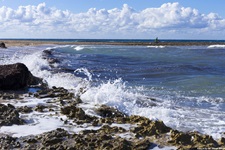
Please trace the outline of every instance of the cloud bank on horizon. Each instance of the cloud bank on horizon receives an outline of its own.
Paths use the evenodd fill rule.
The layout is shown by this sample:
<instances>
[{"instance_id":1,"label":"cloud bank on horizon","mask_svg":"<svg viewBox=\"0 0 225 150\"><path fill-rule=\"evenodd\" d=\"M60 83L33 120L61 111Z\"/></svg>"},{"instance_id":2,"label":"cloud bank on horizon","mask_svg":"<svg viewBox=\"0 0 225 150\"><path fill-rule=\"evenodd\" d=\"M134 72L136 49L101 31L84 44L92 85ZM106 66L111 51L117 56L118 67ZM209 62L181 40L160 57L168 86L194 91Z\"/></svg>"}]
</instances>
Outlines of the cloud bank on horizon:
<instances>
[{"instance_id":1,"label":"cloud bank on horizon","mask_svg":"<svg viewBox=\"0 0 225 150\"><path fill-rule=\"evenodd\" d=\"M105 9L100 9L90 8L87 12L77 13L73 13L68 10L62 10L55 8L46 6L45 2L35 6L34 5L20 6L16 9L9 8L4 6L0 7L0 24L1 38L152 38L156 37L174 39L178 38L185 39L222 39L225 35L225 19L215 13L203 14L196 9L182 6L177 2L175 3L166 3L157 8L148 8L138 11L126 4L123 5L122 8L116 8L107 10Z\"/></svg>"}]
</instances>

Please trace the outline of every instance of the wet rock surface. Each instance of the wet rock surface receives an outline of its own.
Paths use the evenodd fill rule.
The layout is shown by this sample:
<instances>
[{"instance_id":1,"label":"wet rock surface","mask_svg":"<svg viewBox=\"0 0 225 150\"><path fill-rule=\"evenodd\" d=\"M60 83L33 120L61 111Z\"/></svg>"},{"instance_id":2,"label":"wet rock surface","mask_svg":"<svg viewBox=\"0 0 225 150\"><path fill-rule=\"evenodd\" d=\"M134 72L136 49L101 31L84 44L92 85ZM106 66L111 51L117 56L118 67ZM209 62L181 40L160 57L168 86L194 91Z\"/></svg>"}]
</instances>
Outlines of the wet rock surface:
<instances>
[{"instance_id":1,"label":"wet rock surface","mask_svg":"<svg viewBox=\"0 0 225 150\"><path fill-rule=\"evenodd\" d=\"M118 117L125 117L126 115L116 109L115 108L104 105L100 106L97 110L96 108L95 112L102 117L113 117L111 118Z\"/></svg>"},{"instance_id":2,"label":"wet rock surface","mask_svg":"<svg viewBox=\"0 0 225 150\"><path fill-rule=\"evenodd\" d=\"M31 73L25 65L21 63L15 63L17 64L1 65L0 66L0 90L12 90L24 88L31 85L35 85L40 84L42 83L42 79L36 77L31 74Z\"/></svg>"},{"instance_id":3,"label":"wet rock surface","mask_svg":"<svg viewBox=\"0 0 225 150\"><path fill-rule=\"evenodd\" d=\"M14 106L9 104L8 105L0 104L0 126L6 126L15 125L13 124L19 125L24 124L25 121L19 117L19 113L18 112Z\"/></svg>"},{"instance_id":4,"label":"wet rock surface","mask_svg":"<svg viewBox=\"0 0 225 150\"><path fill-rule=\"evenodd\" d=\"M51 131L36 135L24 136L18 138L3 134L0 135L0 149L77 149L97 149L101 150L105 149L132 150L144 150L152 148L156 146L173 146L179 149L215 148L225 148L225 142L224 137L217 141L208 135L203 135L197 132L189 132L185 133L168 127L160 120L151 120L145 117L133 115L129 116L121 112L115 108L104 105L97 106L93 110L96 114L96 116L92 116L86 113L85 109L81 107L82 102L79 96L75 95L64 88L51 87L53 88L40 90L36 92L28 94L28 97L32 97L38 100L45 99L47 100L45 104L38 104L35 106L21 106L16 108L12 105L8 105L0 104L0 112L1 116L0 121L0 126L7 126L15 124L19 125L27 123L19 117L19 113L24 114L28 114L32 112L39 113L50 113L60 116L64 115L65 116L61 121L65 124L62 127ZM76 132L67 131L65 127L76 128L76 126L83 127L83 130ZM19 95L11 98L2 99L2 101L9 101L23 96ZM87 126L93 129L86 129Z\"/></svg>"},{"instance_id":5,"label":"wet rock surface","mask_svg":"<svg viewBox=\"0 0 225 150\"><path fill-rule=\"evenodd\" d=\"M26 149L77 149L116 149L123 150L121 149L127 150L131 149L135 150L146 149L153 144L148 140L144 139L138 140L140 139L136 139L132 141L124 139L120 137L112 137L111 135L107 135L103 133L99 133L73 134L69 134L66 130L59 128L58 129L48 132L41 134L43 135L34 136L30 136L18 138L14 138L7 135L1 136L0 137L0 148L3 149L13 149L17 148Z\"/></svg>"}]
</instances>

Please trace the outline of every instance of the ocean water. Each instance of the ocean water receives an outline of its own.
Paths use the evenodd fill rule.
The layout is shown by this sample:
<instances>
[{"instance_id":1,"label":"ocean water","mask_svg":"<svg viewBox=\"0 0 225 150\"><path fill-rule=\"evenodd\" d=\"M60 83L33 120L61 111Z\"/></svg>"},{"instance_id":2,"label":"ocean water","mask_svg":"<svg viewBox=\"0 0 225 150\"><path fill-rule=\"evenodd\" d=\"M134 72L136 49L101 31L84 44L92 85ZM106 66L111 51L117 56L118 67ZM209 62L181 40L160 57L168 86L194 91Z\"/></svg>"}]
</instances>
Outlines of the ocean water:
<instances>
[{"instance_id":1,"label":"ocean water","mask_svg":"<svg viewBox=\"0 0 225 150\"><path fill-rule=\"evenodd\" d=\"M7 64L19 62L26 64L32 74L42 78L51 86L63 87L72 91L77 95L80 95L83 102L87 104L86 108L93 107L97 104L103 104L115 107L121 111L129 115L139 115L158 120L163 120L166 125L182 131L197 131L202 133L211 135L217 139L224 136L225 128L225 49L225 45L197 46L126 46L104 45L44 45L42 46L10 47L6 50L2 50L0 56L0 64ZM53 53L49 57L59 60L53 64L49 64L47 60L43 58L44 55L43 50L49 49ZM92 114L91 109L86 109L87 113ZM81 87L86 93L80 93ZM52 122L59 123L54 118ZM54 123L49 130L55 127Z\"/></svg>"}]
</instances>

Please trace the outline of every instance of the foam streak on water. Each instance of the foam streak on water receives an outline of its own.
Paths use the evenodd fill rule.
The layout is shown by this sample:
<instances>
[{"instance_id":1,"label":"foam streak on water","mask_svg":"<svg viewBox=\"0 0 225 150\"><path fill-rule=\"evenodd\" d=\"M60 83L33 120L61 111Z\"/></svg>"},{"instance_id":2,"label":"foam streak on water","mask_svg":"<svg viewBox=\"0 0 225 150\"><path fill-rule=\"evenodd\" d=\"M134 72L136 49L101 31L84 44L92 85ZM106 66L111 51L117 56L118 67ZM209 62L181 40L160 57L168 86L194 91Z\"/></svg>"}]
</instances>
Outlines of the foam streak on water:
<instances>
[{"instance_id":1,"label":"foam streak on water","mask_svg":"<svg viewBox=\"0 0 225 150\"><path fill-rule=\"evenodd\" d=\"M215 138L220 138L225 130L225 123L224 119L225 115L225 65L225 52L222 48L217 49L215 46L211 47L162 47L126 46L111 46L107 45L93 46L90 45L86 46L66 46L49 46L27 47L11 47L1 54L0 64L4 64L20 62L25 63L34 75L43 78L51 86L63 87L74 91L74 93L80 95L82 100L89 105L104 104L115 107L129 115L139 115L154 119L159 119L164 121L168 126L185 131L197 131L211 135ZM47 59L43 57L43 50L51 48L52 52L51 58L59 59L58 63L49 64ZM80 89L83 89L84 93L79 93Z\"/></svg>"}]
</instances>

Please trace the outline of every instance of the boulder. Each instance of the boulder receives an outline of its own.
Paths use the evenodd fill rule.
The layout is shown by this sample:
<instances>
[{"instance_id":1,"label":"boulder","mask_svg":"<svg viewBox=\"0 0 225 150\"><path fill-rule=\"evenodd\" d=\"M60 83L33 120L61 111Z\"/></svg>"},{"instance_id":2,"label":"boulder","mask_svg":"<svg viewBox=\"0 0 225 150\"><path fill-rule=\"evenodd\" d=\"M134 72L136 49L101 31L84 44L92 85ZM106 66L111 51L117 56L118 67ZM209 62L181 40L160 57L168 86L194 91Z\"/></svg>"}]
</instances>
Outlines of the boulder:
<instances>
[{"instance_id":1,"label":"boulder","mask_svg":"<svg viewBox=\"0 0 225 150\"><path fill-rule=\"evenodd\" d=\"M0 42L0 48L7 48L4 42Z\"/></svg>"},{"instance_id":2,"label":"boulder","mask_svg":"<svg viewBox=\"0 0 225 150\"><path fill-rule=\"evenodd\" d=\"M32 85L37 85L42 83L42 81L41 79L34 76L31 73L25 65L21 63L15 63L17 64L1 65L0 66L0 90L12 90L19 89Z\"/></svg>"}]
</instances>

